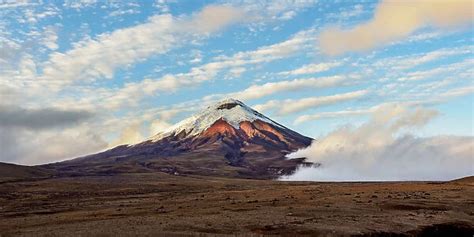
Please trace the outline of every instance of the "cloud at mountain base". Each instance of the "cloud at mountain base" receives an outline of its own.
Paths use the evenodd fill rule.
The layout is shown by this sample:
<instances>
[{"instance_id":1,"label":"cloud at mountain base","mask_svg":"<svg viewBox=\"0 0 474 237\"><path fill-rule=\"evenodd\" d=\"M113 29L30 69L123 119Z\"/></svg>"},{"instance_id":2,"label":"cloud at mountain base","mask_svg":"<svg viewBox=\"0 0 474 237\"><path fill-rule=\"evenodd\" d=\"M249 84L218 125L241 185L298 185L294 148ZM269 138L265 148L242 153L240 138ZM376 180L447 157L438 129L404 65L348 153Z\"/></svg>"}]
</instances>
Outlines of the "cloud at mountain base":
<instances>
[{"instance_id":1,"label":"cloud at mountain base","mask_svg":"<svg viewBox=\"0 0 474 237\"><path fill-rule=\"evenodd\" d=\"M448 180L470 175L474 175L474 137L449 136L419 137L408 134L402 134L405 130L420 128L437 115L437 111L423 108L411 108L394 104L384 106L374 112L371 120L358 127L344 126L313 142L312 145L289 155L290 158L307 157L309 161L322 164L318 167L302 168L293 175L281 178L283 180L343 181L435 180Z\"/></svg>"}]
</instances>

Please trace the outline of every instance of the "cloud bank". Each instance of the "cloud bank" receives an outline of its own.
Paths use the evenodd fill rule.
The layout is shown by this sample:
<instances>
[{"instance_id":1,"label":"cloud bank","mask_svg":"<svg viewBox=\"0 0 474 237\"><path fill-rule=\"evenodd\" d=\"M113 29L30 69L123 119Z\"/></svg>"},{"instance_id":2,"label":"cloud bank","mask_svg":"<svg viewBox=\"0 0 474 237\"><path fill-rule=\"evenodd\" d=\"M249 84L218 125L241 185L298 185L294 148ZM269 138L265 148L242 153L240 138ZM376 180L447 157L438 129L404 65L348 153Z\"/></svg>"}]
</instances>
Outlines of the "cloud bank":
<instances>
[{"instance_id":1,"label":"cloud bank","mask_svg":"<svg viewBox=\"0 0 474 237\"><path fill-rule=\"evenodd\" d=\"M367 22L346 30L335 27L328 28L321 33L319 41L322 52L329 55L338 55L348 52L369 50L380 45L405 38L417 30L426 26L430 26L443 29L457 27L468 24L472 21L473 17L472 8L472 1L466 0L449 1L439 0L428 1L422 0L404 1L384 0L377 7L373 19Z\"/></svg>"},{"instance_id":2,"label":"cloud bank","mask_svg":"<svg viewBox=\"0 0 474 237\"><path fill-rule=\"evenodd\" d=\"M405 106L391 104L382 107L373 113L372 119L356 128L347 126L334 131L316 141L310 146L289 155L290 158L307 157L310 161L321 164L318 168L302 168L293 175L281 178L285 180L343 181L383 181L406 180L448 180L470 175L474 175L474 137L441 136L422 138L408 134L400 135L405 129L419 129L439 113L435 110L420 108L409 108Z\"/></svg>"},{"instance_id":3,"label":"cloud bank","mask_svg":"<svg viewBox=\"0 0 474 237\"><path fill-rule=\"evenodd\" d=\"M83 128L78 130L86 122L93 118L95 114L88 111L80 110L66 110L54 108L45 108L37 109L25 108L5 104L0 106L0 161L28 164L37 164L54 161L90 153L104 148L107 143L90 129Z\"/></svg>"},{"instance_id":4,"label":"cloud bank","mask_svg":"<svg viewBox=\"0 0 474 237\"><path fill-rule=\"evenodd\" d=\"M0 127L7 127L26 128L35 130L44 129L63 126L67 125L76 124L92 117L93 115L91 112L82 110L66 110L51 108L33 109L29 109L12 106L0 105Z\"/></svg>"},{"instance_id":5,"label":"cloud bank","mask_svg":"<svg viewBox=\"0 0 474 237\"><path fill-rule=\"evenodd\" d=\"M107 147L107 142L92 129L88 129L85 125L80 128L74 127L63 129L54 129L35 131L27 129L21 129L9 127L0 127L0 150L1 162L5 162L30 165L35 165L58 161L77 157L99 151Z\"/></svg>"}]
</instances>

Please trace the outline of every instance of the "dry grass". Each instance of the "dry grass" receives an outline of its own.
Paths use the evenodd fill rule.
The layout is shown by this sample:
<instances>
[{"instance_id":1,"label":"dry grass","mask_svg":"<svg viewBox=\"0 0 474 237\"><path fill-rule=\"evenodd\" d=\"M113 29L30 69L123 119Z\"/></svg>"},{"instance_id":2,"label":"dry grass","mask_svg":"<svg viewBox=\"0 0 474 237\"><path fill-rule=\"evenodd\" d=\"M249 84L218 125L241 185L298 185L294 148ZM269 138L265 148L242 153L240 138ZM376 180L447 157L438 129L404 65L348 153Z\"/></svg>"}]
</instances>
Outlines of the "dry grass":
<instances>
[{"instance_id":1,"label":"dry grass","mask_svg":"<svg viewBox=\"0 0 474 237\"><path fill-rule=\"evenodd\" d=\"M151 174L135 174L115 176L62 178L19 182L7 182L0 185L0 236L96 236L173 235L178 236L211 234L218 235L231 234L257 236L261 234L288 235L336 235L403 234L411 235L432 232L464 230L464 234L474 231L474 184L472 180L443 183L416 182L402 183L338 183L288 182L216 178L197 176L186 177L155 173ZM423 230L428 225L431 229Z\"/></svg>"}]
</instances>

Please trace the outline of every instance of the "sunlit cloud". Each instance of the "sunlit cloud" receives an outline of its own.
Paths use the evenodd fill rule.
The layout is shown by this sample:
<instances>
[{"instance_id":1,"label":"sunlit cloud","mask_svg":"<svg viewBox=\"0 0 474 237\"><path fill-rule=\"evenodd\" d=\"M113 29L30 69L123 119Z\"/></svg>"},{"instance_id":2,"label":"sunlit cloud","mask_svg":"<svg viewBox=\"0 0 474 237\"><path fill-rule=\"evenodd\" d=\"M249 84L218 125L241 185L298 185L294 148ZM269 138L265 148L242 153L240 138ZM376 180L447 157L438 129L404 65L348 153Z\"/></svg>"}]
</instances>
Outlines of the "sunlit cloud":
<instances>
[{"instance_id":1,"label":"sunlit cloud","mask_svg":"<svg viewBox=\"0 0 474 237\"><path fill-rule=\"evenodd\" d=\"M450 28L462 26L471 23L473 15L472 10L472 1L467 0L453 1L436 0L432 1L417 0L415 1L399 1L385 0L378 5L375 11L373 19L365 23L360 24L350 29L341 29L338 27L327 28L321 33L319 41L322 51L329 55L337 55L349 52L369 50L381 45L407 37L417 30L423 27L429 26L441 28Z\"/></svg>"}]
</instances>

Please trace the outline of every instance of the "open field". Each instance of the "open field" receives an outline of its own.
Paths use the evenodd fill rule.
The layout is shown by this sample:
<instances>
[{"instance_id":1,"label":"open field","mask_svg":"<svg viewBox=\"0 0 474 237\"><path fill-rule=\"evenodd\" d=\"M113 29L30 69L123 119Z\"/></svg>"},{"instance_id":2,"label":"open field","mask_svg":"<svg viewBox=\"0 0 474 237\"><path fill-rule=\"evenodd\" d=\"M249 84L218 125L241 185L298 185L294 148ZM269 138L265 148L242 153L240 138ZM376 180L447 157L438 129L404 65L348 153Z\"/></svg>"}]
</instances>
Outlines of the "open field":
<instances>
[{"instance_id":1,"label":"open field","mask_svg":"<svg viewBox=\"0 0 474 237\"><path fill-rule=\"evenodd\" d=\"M114 176L72 177L24 181L4 182L0 184L0 236L129 236L140 235L191 236L209 234L220 236L234 234L247 236L272 235L321 235L328 236L351 235L382 235L397 234L401 236L442 234L448 230L452 236L472 236L474 229L474 180L470 178L454 182L341 183L289 182L216 178L197 176L175 176L162 173L134 174Z\"/></svg>"}]
</instances>

